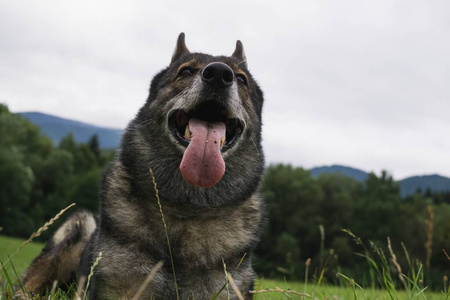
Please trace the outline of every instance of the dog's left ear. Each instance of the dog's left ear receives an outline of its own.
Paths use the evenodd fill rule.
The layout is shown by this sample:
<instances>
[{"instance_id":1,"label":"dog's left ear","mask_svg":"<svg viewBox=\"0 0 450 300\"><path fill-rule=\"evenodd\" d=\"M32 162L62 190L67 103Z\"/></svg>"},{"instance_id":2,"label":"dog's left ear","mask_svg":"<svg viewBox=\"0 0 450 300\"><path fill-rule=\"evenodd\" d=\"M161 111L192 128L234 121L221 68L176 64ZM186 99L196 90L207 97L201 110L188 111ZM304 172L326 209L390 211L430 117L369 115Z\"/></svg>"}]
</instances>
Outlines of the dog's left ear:
<instances>
[{"instance_id":1,"label":"dog's left ear","mask_svg":"<svg viewBox=\"0 0 450 300\"><path fill-rule=\"evenodd\" d=\"M185 54L189 54L190 52L186 46L185 43L185 35L182 31L178 37L176 47L172 56L171 63L172 63L180 57Z\"/></svg>"},{"instance_id":2,"label":"dog's left ear","mask_svg":"<svg viewBox=\"0 0 450 300\"><path fill-rule=\"evenodd\" d=\"M241 62L247 69L247 62L243 47L243 45L240 40L237 40L236 45L236 47L234 53L233 52L232 57L236 58L241 61Z\"/></svg>"}]
</instances>

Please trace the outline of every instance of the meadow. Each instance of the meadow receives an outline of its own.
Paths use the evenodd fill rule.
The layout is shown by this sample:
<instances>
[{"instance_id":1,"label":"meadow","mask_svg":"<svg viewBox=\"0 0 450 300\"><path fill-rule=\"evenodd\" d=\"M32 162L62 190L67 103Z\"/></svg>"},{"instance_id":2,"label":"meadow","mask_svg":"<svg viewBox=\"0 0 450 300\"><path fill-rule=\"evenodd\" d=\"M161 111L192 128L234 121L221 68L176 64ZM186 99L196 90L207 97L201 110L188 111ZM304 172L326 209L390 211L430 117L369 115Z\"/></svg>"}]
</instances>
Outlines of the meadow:
<instances>
[{"instance_id":1,"label":"meadow","mask_svg":"<svg viewBox=\"0 0 450 300\"><path fill-rule=\"evenodd\" d=\"M348 277L347 284L341 284L340 286L324 285L319 282L304 282L258 278L255 284L255 295L254 299L354 299L443 299L450 299L450 295L447 290L439 292L432 292L424 288L418 289L414 292L405 290L362 288L355 282ZM34 242L27 243L8 263L9 258L23 245L25 239L7 237L0 234L0 261L4 264L1 273L0 299L14 299L9 292L12 287L7 285L11 283L16 286L16 289L20 286L20 275L44 247L44 243ZM75 296L75 289L73 286L67 293L57 289L42 299L73 299Z\"/></svg>"}]
</instances>

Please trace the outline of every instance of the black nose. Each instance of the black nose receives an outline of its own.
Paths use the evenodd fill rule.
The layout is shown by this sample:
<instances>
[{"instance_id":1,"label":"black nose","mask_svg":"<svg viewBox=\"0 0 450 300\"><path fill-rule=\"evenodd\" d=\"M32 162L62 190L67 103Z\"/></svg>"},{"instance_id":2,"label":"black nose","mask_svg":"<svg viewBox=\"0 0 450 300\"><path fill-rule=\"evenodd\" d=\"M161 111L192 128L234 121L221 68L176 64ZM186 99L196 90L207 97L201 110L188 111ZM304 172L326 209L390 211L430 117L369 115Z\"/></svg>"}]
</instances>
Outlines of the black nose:
<instances>
[{"instance_id":1,"label":"black nose","mask_svg":"<svg viewBox=\"0 0 450 300\"><path fill-rule=\"evenodd\" d=\"M221 88L233 85L234 74L231 68L227 65L223 63L218 62L214 62L206 66L202 72L201 77L202 75L202 80L210 85L215 88Z\"/></svg>"}]
</instances>

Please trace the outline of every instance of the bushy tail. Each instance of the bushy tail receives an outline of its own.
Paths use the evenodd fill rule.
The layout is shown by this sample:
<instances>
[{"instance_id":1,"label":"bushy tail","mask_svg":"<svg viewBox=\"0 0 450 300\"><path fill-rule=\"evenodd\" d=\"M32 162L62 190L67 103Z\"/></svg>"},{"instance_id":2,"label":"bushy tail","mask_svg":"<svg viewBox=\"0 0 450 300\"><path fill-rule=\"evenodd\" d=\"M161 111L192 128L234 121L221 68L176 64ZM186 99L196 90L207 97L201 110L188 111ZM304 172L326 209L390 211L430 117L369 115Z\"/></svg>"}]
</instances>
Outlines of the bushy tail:
<instances>
[{"instance_id":1,"label":"bushy tail","mask_svg":"<svg viewBox=\"0 0 450 300\"><path fill-rule=\"evenodd\" d=\"M23 282L26 291L36 293L42 293L50 289L54 281L57 280L59 285L66 284L73 280L78 269L83 252L96 228L96 223L92 213L85 211L79 211L74 214L59 228L48 242L38 257L35 259L24 273Z\"/></svg>"}]
</instances>

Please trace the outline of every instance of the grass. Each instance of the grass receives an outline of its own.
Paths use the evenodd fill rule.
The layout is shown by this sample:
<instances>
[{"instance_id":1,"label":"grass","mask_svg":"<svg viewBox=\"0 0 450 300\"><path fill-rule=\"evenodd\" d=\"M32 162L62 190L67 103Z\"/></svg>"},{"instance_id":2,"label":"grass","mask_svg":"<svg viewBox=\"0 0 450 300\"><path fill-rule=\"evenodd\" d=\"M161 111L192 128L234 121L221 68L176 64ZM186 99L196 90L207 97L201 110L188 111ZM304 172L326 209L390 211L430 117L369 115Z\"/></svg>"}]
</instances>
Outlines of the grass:
<instances>
[{"instance_id":1,"label":"grass","mask_svg":"<svg viewBox=\"0 0 450 300\"><path fill-rule=\"evenodd\" d=\"M347 299L373 299L388 300L392 299L389 293L386 289L362 289L357 287L353 288L351 282L343 286L336 286L320 285L310 282L306 285L302 282L293 282L260 278L255 281L255 290L259 291L254 298L255 300L268 299ZM18 274L22 273L30 263L39 253L43 247L42 243L31 242L24 247L11 261ZM4 261L21 246L24 241L23 239L13 238L0 235L0 260ZM425 290L422 297L420 294L415 297L405 290L397 290L394 299L447 299L443 293L435 293ZM54 295L58 295L58 299L71 299L71 297L61 291L57 291ZM11 267L7 267L9 274L15 282L14 273ZM306 293L314 298L310 298L296 293ZM0 294L0 300L4 298ZM272 293L268 289L274 290ZM71 295L75 295L73 290ZM298 292L293 294L292 291ZM2 271L2 277L4 276Z\"/></svg>"},{"instance_id":2,"label":"grass","mask_svg":"<svg viewBox=\"0 0 450 300\"><path fill-rule=\"evenodd\" d=\"M25 247L12 258L12 264L15 268L18 273L22 274L29 265L34 258L38 255L44 246L44 244L40 243L32 242ZM25 240L23 239L8 237L0 235L0 261L3 262L7 261L10 256L22 245ZM11 267L7 265L8 270Z\"/></svg>"},{"instance_id":3,"label":"grass","mask_svg":"<svg viewBox=\"0 0 450 300\"><path fill-rule=\"evenodd\" d=\"M391 298L386 290L366 288L362 289L358 288L354 289L350 284L346 286L312 285L310 284L305 288L304 284L299 282L285 282L276 280L264 279L258 279L255 284L255 289L260 290L270 288L278 287L283 290L304 291L315 299L370 299L389 300ZM258 300L263 299L289 299L284 292L276 292L270 293L264 293L256 294L254 299ZM425 296L427 300L440 299L446 299L443 294L434 292L425 292ZM406 290L397 291L398 300L411 299ZM294 294L288 294L293 299L312 299ZM419 300L424 298L415 298Z\"/></svg>"}]
</instances>

